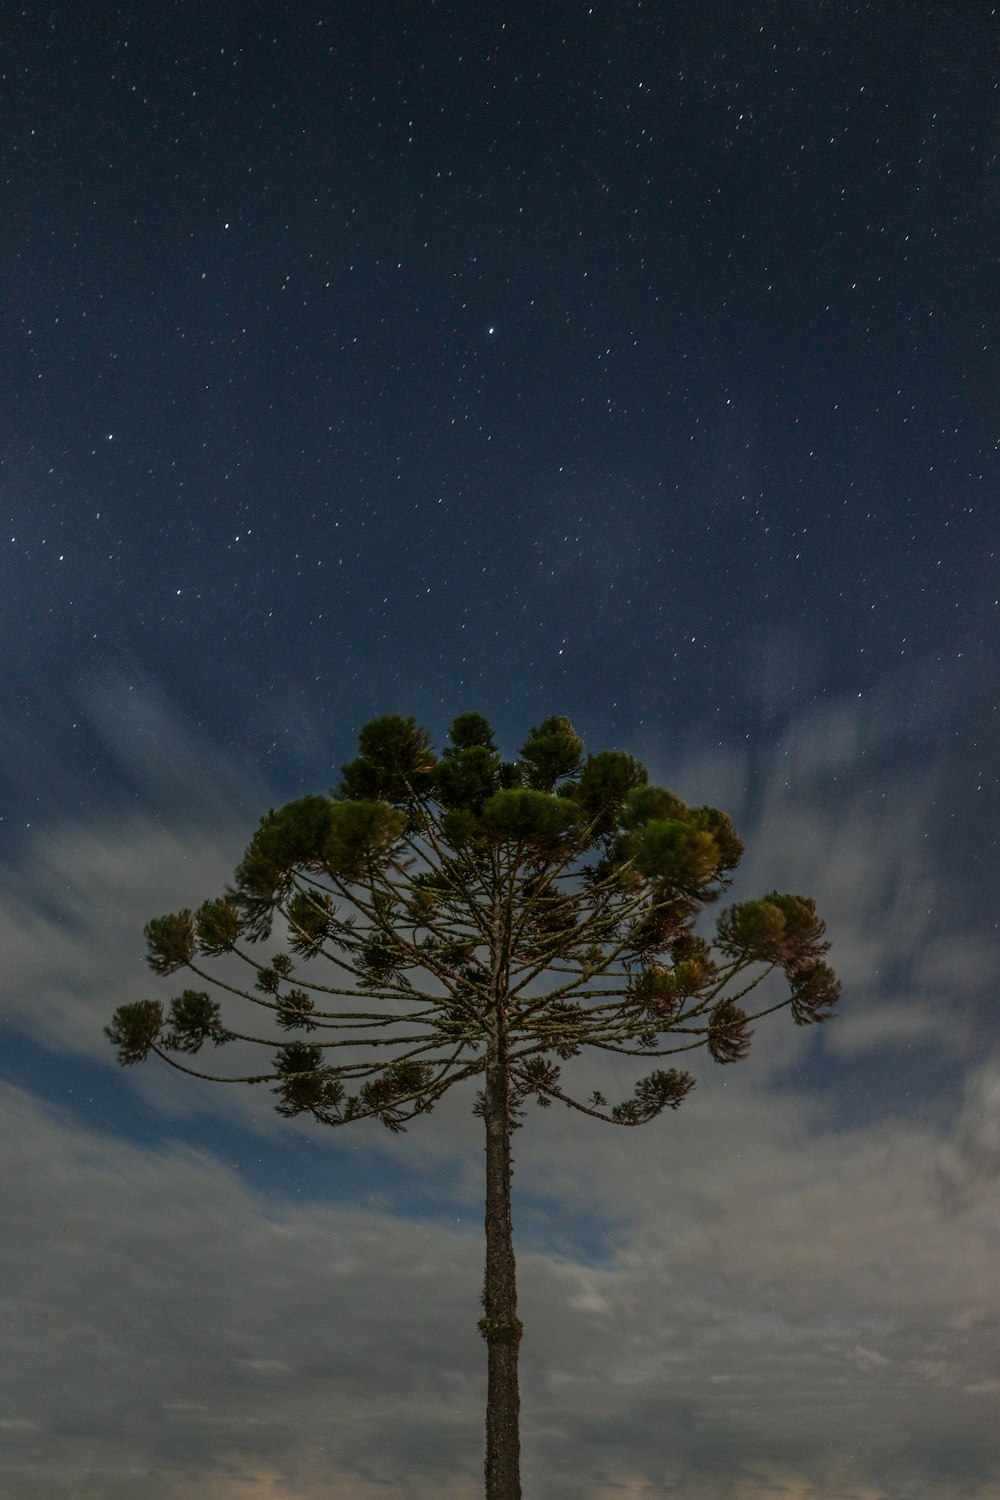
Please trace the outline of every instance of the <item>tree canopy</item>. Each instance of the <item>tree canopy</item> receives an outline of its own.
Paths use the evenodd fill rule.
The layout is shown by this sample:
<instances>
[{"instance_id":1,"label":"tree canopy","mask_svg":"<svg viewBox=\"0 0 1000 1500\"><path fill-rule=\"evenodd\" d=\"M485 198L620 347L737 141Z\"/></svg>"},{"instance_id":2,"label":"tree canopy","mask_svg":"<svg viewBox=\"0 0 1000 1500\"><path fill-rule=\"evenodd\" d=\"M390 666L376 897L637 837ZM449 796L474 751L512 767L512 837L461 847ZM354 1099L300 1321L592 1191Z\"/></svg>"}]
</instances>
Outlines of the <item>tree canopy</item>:
<instances>
[{"instance_id":1,"label":"tree canopy","mask_svg":"<svg viewBox=\"0 0 1000 1500\"><path fill-rule=\"evenodd\" d=\"M703 1047L722 1065L737 1061L749 1050L754 1020L784 1006L798 1025L822 1021L835 1005L840 987L824 956L828 945L812 899L774 891L722 911L712 939L697 929L699 915L727 889L744 849L727 814L710 806L691 807L666 788L650 785L644 766L625 750L588 754L567 718L552 716L530 731L515 761L502 759L486 718L467 712L456 718L440 755L412 718L392 715L369 722L333 793L302 797L263 817L226 893L147 924L149 965L161 977L185 970L212 990L190 986L168 1004L150 998L119 1007L107 1032L125 1065L152 1055L201 1078L272 1086L282 1116L309 1115L329 1126L372 1117L393 1131L432 1108L453 1084L483 1075L502 995L510 1104L515 1113L529 1096L544 1106L557 1101L618 1126L638 1126L680 1103L694 1080L675 1066L644 1072L631 1096L610 1106L600 1092L578 1098L564 1081L562 1065L586 1048L641 1059L659 1059ZM192 1065L192 1055L238 1043L257 1045L269 1053L265 1068L223 1074ZM223 1016L219 995L250 1004L259 1024L245 1029ZM751 993L775 970L787 981L781 994L751 1011ZM242 959L249 980L238 982L229 963L213 975L211 960Z\"/></svg>"}]
</instances>

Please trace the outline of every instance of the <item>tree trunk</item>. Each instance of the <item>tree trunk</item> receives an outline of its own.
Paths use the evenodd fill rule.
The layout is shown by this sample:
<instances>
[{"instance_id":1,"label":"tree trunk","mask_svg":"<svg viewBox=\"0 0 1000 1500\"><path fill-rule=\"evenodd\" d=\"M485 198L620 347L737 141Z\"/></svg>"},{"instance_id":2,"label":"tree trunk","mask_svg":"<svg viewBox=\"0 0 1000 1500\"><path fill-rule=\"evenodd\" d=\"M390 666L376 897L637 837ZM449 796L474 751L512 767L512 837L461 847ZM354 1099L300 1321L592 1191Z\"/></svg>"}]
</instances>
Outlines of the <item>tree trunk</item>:
<instances>
[{"instance_id":1,"label":"tree trunk","mask_svg":"<svg viewBox=\"0 0 1000 1500\"><path fill-rule=\"evenodd\" d=\"M511 1203L510 1105L504 1006L497 1003L496 1034L491 1038L485 1079L486 1167L486 1255L483 1300L484 1316L479 1325L488 1346L488 1390L486 1424L485 1500L521 1500L520 1471L518 1355L522 1326L517 1316L515 1263L512 1234Z\"/></svg>"}]
</instances>

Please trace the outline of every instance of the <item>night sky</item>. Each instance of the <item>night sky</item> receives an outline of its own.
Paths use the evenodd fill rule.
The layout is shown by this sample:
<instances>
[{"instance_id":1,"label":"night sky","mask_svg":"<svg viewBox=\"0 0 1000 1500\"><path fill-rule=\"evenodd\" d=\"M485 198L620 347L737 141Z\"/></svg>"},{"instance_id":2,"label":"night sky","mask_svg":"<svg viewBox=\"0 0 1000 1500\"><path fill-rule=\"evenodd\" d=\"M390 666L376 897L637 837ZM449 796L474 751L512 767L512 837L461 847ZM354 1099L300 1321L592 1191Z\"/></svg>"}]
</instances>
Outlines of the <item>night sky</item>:
<instances>
[{"instance_id":1,"label":"night sky","mask_svg":"<svg viewBox=\"0 0 1000 1500\"><path fill-rule=\"evenodd\" d=\"M566 713L591 749L628 748L681 797L730 810L748 847L736 895L787 888L816 896L845 988L839 1018L819 1030L772 1017L739 1068L698 1065L699 1086L681 1110L636 1133L535 1110L515 1139L525 1500L988 1500L1000 1487L1000 1067L996 719L1000 410L1000 13L987 3L651 3L281 3L41 4L0 23L0 377L2 716L0 723L0 1093L0 1500L470 1500L480 1493L486 1350L476 1330L482 1256L482 1127L459 1092L400 1138L371 1123L336 1132L278 1118L265 1091L201 1087L155 1067L122 1072L101 1029L119 1003L171 991L144 966L144 921L219 892L267 808L333 784L371 716L412 713L439 741L458 712L485 713L509 756L542 717Z\"/></svg>"}]
</instances>

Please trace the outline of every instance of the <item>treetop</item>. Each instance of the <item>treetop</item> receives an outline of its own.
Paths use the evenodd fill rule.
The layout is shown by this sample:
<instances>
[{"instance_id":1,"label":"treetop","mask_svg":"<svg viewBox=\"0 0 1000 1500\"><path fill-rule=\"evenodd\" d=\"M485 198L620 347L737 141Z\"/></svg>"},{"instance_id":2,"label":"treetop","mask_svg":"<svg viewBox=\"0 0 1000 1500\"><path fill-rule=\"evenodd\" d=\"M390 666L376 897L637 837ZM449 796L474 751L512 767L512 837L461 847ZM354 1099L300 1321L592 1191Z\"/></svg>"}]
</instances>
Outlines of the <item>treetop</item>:
<instances>
[{"instance_id":1,"label":"treetop","mask_svg":"<svg viewBox=\"0 0 1000 1500\"><path fill-rule=\"evenodd\" d=\"M503 760L489 722L477 712L457 716L440 756L414 719L392 714L369 722L331 794L303 796L263 816L226 892L147 924L148 962L160 977L182 969L255 1008L265 1031L234 1029L206 989L188 988L168 1006L150 999L119 1008L109 1032L125 1065L154 1053L184 1071L210 1078L179 1057L235 1041L272 1048L270 1070L241 1076L246 1083L272 1080L282 1114L310 1113L327 1124L374 1115L393 1130L434 1103L451 1084L480 1074L502 1038L515 1102L532 1094L543 1105L557 1100L616 1124L640 1124L679 1103L693 1083L687 1073L661 1069L640 1080L633 1098L608 1110L597 1095L586 1104L564 1092L559 1064L587 1047L635 1057L659 1057L704 1046L718 1064L737 1062L749 1048L755 1018L788 1006L797 1025L826 1019L840 994L815 905L808 897L772 891L759 900L737 902L718 916L713 942L695 929L704 909L728 889L744 848L727 813L710 806L691 807L671 790L651 784L645 766L623 749L589 753L567 717L551 716L529 731L515 760ZM203 965L221 958L242 960L250 972L252 989L214 977ZM771 975L784 976L785 993L750 1014L745 998ZM254 950L274 934L284 946L263 959Z\"/></svg>"}]
</instances>

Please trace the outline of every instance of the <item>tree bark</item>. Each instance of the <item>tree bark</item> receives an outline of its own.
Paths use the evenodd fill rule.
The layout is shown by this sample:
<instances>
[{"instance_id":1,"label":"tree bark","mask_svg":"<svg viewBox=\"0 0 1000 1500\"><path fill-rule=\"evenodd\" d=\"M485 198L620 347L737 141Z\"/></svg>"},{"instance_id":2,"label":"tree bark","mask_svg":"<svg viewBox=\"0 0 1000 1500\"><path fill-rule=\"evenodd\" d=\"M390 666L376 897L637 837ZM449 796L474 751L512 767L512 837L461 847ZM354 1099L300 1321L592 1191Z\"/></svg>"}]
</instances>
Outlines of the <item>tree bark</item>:
<instances>
[{"instance_id":1,"label":"tree bark","mask_svg":"<svg viewBox=\"0 0 1000 1500\"><path fill-rule=\"evenodd\" d=\"M518 1353L523 1326L517 1316L515 1262L512 1233L511 1198L510 1105L505 1007L498 996L496 1007L496 1028L490 1042L485 1081L486 1167L486 1255L483 1300L484 1316L479 1325L488 1345L488 1390L486 1420L485 1500L521 1500L520 1470Z\"/></svg>"}]
</instances>

